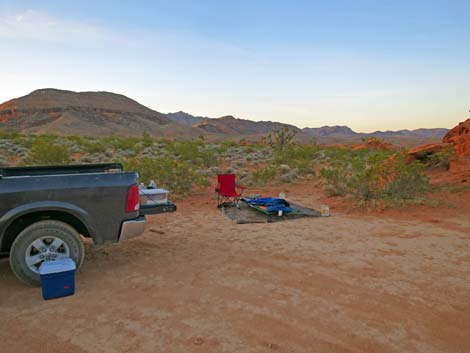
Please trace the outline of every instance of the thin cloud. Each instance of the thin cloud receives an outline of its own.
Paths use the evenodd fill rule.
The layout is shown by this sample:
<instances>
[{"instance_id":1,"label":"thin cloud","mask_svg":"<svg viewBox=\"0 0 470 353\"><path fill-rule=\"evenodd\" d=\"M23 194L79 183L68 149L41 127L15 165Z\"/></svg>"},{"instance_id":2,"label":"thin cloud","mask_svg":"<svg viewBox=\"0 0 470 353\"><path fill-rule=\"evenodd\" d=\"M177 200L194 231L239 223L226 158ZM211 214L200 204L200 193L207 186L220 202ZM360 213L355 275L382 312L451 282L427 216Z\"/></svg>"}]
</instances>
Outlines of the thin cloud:
<instances>
[{"instance_id":1,"label":"thin cloud","mask_svg":"<svg viewBox=\"0 0 470 353\"><path fill-rule=\"evenodd\" d=\"M72 40L90 40L103 39L107 36L104 30L96 26L84 23L69 21L51 17L49 14L32 10L28 10L20 13L8 15L0 15L0 38L11 39L36 40L58 42Z\"/></svg>"},{"instance_id":2,"label":"thin cloud","mask_svg":"<svg viewBox=\"0 0 470 353\"><path fill-rule=\"evenodd\" d=\"M139 48L147 50L152 49L157 50L163 53L170 51L192 52L196 56L204 51L209 51L219 55L235 55L241 57L252 57L253 53L232 43L221 41L194 33L175 30L163 30L147 31L143 28L135 30L125 30L96 25L85 22L55 17L46 12L33 10L27 10L18 13L6 14L0 14L0 39L27 40L38 42L79 43L102 42L123 45L139 50Z\"/></svg>"}]
</instances>

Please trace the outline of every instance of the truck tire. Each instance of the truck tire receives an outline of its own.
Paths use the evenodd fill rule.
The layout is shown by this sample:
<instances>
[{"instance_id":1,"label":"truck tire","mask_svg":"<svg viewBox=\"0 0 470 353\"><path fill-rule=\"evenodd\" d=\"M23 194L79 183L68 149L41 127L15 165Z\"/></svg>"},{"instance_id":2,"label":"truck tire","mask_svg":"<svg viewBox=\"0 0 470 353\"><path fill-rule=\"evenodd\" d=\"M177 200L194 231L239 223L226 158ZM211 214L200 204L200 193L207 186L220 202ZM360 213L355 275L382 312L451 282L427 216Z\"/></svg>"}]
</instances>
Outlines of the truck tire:
<instances>
[{"instance_id":1,"label":"truck tire","mask_svg":"<svg viewBox=\"0 0 470 353\"><path fill-rule=\"evenodd\" d=\"M43 261L51 261L66 257L70 257L76 264L78 270L84 259L84 248L77 231L67 224L59 221L46 220L34 223L24 229L16 238L12 245L10 252L10 263L13 273L22 281L33 286L40 286L39 266Z\"/></svg>"}]
</instances>

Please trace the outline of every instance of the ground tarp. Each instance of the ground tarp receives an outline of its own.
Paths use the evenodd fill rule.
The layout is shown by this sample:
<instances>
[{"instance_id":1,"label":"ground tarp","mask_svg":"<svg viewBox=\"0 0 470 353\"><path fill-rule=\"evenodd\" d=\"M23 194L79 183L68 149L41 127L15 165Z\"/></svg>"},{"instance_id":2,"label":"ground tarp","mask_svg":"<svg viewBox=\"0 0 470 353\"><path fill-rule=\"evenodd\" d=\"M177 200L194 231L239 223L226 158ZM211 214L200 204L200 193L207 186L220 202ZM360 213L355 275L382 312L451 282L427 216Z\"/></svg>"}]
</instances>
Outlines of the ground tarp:
<instances>
[{"instance_id":1,"label":"ground tarp","mask_svg":"<svg viewBox=\"0 0 470 353\"><path fill-rule=\"evenodd\" d=\"M274 214L266 214L251 207L247 203L240 201L237 208L234 204L225 204L221 209L224 214L238 224L261 223L277 222L282 221L296 219L306 217L320 217L321 213L316 210L304 207L298 204L290 203L290 207L294 209L294 212L285 213L281 216Z\"/></svg>"}]
</instances>

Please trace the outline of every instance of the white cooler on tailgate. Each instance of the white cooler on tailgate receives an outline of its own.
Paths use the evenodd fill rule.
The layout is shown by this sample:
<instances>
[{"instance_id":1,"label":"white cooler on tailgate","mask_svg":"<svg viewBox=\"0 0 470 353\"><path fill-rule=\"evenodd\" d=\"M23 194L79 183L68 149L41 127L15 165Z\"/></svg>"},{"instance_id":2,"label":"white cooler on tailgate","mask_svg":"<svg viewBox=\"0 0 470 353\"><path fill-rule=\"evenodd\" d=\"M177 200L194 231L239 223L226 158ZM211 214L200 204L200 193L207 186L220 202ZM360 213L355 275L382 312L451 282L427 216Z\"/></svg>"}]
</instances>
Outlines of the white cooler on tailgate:
<instances>
[{"instance_id":1,"label":"white cooler on tailgate","mask_svg":"<svg viewBox=\"0 0 470 353\"><path fill-rule=\"evenodd\" d=\"M141 189L140 192L140 204L143 205L151 205L166 204L168 201L168 195L169 191L164 189L152 188L154 189Z\"/></svg>"}]
</instances>

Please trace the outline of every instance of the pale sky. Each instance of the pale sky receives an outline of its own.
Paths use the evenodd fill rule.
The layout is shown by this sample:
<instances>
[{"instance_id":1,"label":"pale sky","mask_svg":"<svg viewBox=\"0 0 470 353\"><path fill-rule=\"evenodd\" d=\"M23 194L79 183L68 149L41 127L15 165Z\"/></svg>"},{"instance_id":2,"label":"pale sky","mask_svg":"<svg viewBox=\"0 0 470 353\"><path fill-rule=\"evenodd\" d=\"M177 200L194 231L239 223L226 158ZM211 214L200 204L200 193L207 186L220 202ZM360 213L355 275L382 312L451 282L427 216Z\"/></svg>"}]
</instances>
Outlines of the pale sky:
<instances>
[{"instance_id":1,"label":"pale sky","mask_svg":"<svg viewBox=\"0 0 470 353\"><path fill-rule=\"evenodd\" d=\"M422 127L452 127L467 117L470 104L470 1L400 1L377 0L289 1L261 0L222 1L16 1L0 0L0 102L27 94L36 89L49 87L79 91L109 91L124 94L151 108L164 113L182 110L192 114L213 117L228 115L254 120L271 120L294 124L300 127L318 127L324 125L347 125L357 131L412 129Z\"/></svg>"}]
</instances>

